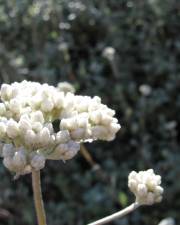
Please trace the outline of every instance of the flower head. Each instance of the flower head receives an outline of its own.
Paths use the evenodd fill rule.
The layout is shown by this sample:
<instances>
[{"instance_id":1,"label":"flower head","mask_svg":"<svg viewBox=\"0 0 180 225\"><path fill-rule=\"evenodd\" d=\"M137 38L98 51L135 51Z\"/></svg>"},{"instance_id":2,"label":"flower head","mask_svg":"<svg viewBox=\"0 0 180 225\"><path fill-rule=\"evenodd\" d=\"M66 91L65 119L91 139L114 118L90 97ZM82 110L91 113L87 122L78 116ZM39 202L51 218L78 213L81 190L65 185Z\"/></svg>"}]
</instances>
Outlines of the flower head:
<instances>
[{"instance_id":1,"label":"flower head","mask_svg":"<svg viewBox=\"0 0 180 225\"><path fill-rule=\"evenodd\" d=\"M116 51L113 47L106 47L103 52L103 56L110 61L113 61Z\"/></svg>"},{"instance_id":2,"label":"flower head","mask_svg":"<svg viewBox=\"0 0 180 225\"><path fill-rule=\"evenodd\" d=\"M137 173L138 172L133 171L129 174L128 181L128 186L133 193L135 194L136 198L136 202L140 204L151 205L155 203L161 202L162 199L163 189L160 185L161 183L161 176L155 174L153 170L151 169L150 169L146 171L141 171Z\"/></svg>"},{"instance_id":3,"label":"flower head","mask_svg":"<svg viewBox=\"0 0 180 225\"><path fill-rule=\"evenodd\" d=\"M1 100L0 107L0 134L1 148L0 155L2 155L4 164L9 170L19 174L24 174L31 171L32 168L38 170L43 168L47 159L58 160L68 160L74 157L80 149L80 143L97 140L105 140L109 141L114 139L116 134L120 127L116 118L114 119L115 111L102 104L100 97L94 97L75 95L72 91L72 86L64 83L56 87L46 84L42 84L35 82L22 81L13 83L11 85L3 84L0 91ZM55 131L53 125L54 121L59 121L59 129Z\"/></svg>"}]
</instances>

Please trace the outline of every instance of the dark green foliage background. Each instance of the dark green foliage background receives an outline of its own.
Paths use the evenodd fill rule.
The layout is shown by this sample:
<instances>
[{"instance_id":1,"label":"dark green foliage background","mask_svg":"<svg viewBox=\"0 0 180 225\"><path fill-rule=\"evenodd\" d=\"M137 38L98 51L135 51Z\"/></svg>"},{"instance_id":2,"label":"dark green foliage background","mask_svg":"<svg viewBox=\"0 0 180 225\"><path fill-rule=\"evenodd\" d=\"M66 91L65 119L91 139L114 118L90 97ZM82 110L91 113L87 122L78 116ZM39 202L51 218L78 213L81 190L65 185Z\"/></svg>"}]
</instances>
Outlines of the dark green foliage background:
<instances>
[{"instance_id":1,"label":"dark green foliage background","mask_svg":"<svg viewBox=\"0 0 180 225\"><path fill-rule=\"evenodd\" d=\"M157 225L162 218L171 216L180 221L180 151L179 147L180 127L180 7L180 1L176 0L84 0L79 1L65 0L0 0L0 81L9 83L25 79L48 83L55 85L61 81L69 81L75 85L78 93L82 94L102 96L103 102L117 111L117 116L122 126L121 130L114 141L109 143L101 142L86 145L94 158L101 166L102 170L100 173L93 170L80 154L75 159L64 164L60 162L47 162L47 167L42 173L42 185L49 225L84 225L91 221L109 214L125 206L133 201L133 197L127 187L127 176L132 169L139 170L151 168L162 175L165 192L163 203L150 207L144 207L123 219L111 224L116 225ZM1 164L0 169L1 180L0 185L0 225L32 225L36 223L32 199L31 182L29 175L22 177L17 181L13 181L13 177ZM109 45L117 50L113 64L103 57L102 52ZM143 96L138 89L143 84L149 85L152 90L149 96Z\"/></svg>"}]
</instances>

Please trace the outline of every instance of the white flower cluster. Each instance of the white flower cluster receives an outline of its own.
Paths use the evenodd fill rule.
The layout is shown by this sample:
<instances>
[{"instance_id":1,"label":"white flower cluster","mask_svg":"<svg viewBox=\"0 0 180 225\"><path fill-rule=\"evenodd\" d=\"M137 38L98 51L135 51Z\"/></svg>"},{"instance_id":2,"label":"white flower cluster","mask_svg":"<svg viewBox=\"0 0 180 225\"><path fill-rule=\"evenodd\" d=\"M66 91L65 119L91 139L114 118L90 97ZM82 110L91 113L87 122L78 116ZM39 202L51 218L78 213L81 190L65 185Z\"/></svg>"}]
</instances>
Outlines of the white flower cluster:
<instances>
[{"instance_id":1,"label":"white flower cluster","mask_svg":"<svg viewBox=\"0 0 180 225\"><path fill-rule=\"evenodd\" d=\"M138 172L133 171L129 174L128 181L128 186L133 193L135 194L136 198L136 202L140 204L151 205L155 203L161 202L162 199L163 189L160 185L161 183L161 176L155 174L153 170L154 169L150 169L146 171L141 171L137 173Z\"/></svg>"},{"instance_id":2,"label":"white flower cluster","mask_svg":"<svg viewBox=\"0 0 180 225\"><path fill-rule=\"evenodd\" d=\"M79 151L81 142L91 141L99 139L102 140L113 140L117 132L120 128L117 119L113 117L115 112L102 103L99 97L92 98L87 96L81 96L73 94L73 88L68 83L59 84L58 87L51 86L34 82L24 81L20 83L15 82L10 85L6 84L2 84L0 91L1 100L0 107L0 152L3 158L4 165L11 171L15 172L18 174L23 174L31 171L31 168L38 170L44 167L46 159L61 160L67 160L73 158L77 153ZM59 129L56 133L53 125L53 121L59 121Z\"/></svg>"}]
</instances>

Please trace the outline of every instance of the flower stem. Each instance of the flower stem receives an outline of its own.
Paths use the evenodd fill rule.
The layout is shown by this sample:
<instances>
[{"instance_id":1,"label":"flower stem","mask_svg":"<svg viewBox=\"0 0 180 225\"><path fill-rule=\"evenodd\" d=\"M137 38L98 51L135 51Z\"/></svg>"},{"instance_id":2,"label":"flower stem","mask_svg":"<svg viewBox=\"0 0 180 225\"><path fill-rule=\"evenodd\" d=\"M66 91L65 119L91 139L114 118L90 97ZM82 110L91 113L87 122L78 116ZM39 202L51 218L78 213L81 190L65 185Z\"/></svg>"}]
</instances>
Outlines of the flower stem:
<instances>
[{"instance_id":1,"label":"flower stem","mask_svg":"<svg viewBox=\"0 0 180 225\"><path fill-rule=\"evenodd\" d=\"M38 225L47 225L46 221L46 217L44 207L42 196L41 185L40 176L40 172L39 170L37 171L33 169L32 170L32 183L34 198L34 202L36 210L37 219L38 221Z\"/></svg>"},{"instance_id":2,"label":"flower stem","mask_svg":"<svg viewBox=\"0 0 180 225\"><path fill-rule=\"evenodd\" d=\"M103 218L97 221L93 222L87 225L101 225L106 224L114 220L122 217L128 214L136 209L140 206L139 204L135 202L135 203L132 204L124 209L109 216Z\"/></svg>"}]
</instances>

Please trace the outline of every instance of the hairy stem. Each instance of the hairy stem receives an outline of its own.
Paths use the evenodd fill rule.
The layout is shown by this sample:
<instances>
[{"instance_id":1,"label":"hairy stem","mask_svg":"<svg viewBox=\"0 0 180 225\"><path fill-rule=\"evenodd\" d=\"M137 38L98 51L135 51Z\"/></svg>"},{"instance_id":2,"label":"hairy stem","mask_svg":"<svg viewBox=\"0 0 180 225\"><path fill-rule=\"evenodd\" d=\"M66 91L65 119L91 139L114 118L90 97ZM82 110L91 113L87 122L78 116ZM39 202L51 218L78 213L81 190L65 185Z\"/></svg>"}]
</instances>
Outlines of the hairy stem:
<instances>
[{"instance_id":1,"label":"hairy stem","mask_svg":"<svg viewBox=\"0 0 180 225\"><path fill-rule=\"evenodd\" d=\"M40 171L32 170L32 183L34 198L34 202L36 210L37 219L38 221L38 225L47 225L46 221L46 217L45 213L44 206L42 198L41 184L40 177Z\"/></svg>"},{"instance_id":2,"label":"hairy stem","mask_svg":"<svg viewBox=\"0 0 180 225\"><path fill-rule=\"evenodd\" d=\"M106 224L116 219L118 219L128 214L136 209L140 206L138 203L134 203L124 209L120 211L109 216L103 218L97 221L93 222L87 225L101 225Z\"/></svg>"}]
</instances>

